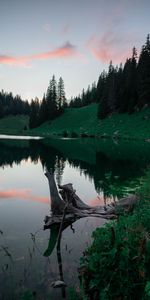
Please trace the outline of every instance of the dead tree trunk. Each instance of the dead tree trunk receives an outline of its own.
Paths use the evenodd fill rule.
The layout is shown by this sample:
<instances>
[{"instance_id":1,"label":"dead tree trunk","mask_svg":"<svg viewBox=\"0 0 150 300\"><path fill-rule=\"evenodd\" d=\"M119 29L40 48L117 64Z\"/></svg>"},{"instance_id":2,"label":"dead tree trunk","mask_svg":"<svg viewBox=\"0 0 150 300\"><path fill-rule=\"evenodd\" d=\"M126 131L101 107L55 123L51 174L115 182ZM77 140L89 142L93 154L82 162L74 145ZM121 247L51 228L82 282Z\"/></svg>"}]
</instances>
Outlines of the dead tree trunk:
<instances>
[{"instance_id":1,"label":"dead tree trunk","mask_svg":"<svg viewBox=\"0 0 150 300\"><path fill-rule=\"evenodd\" d=\"M118 202L103 206L99 206L93 207L86 204L78 197L71 183L64 185L59 186L60 189L59 194L55 181L54 176L55 175L49 172L46 172L46 176L48 179L50 189L51 203L51 216L45 216L45 224L44 229L50 228L54 224L60 224L63 217L63 224L68 223L68 225L72 223L76 220L83 217L98 217L108 219L116 218L118 214L118 211L122 210L131 211L138 199L137 195L132 195L128 197L120 199ZM63 214L65 209L65 215Z\"/></svg>"}]
</instances>

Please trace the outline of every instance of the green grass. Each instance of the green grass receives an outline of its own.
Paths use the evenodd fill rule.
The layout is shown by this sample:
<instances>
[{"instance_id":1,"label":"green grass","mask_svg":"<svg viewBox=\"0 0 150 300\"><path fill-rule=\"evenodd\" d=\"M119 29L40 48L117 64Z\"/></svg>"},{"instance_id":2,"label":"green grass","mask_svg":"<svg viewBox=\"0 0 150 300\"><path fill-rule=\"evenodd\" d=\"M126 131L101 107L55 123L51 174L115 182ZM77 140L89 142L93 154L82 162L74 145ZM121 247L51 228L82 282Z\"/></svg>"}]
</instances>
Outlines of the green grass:
<instances>
[{"instance_id":1,"label":"green grass","mask_svg":"<svg viewBox=\"0 0 150 300\"><path fill-rule=\"evenodd\" d=\"M150 180L150 172L149 170L145 181L139 193L140 199L135 208L133 214L125 215L118 215L118 220L114 222L109 222L103 227L96 229L93 234L93 243L84 253L84 255L81 259L81 267L80 272L81 288L84 296L83 297L84 300L114 300L119 299L126 300L124 299L133 300L146 300L150 299L150 221L150 188L149 184Z\"/></svg>"},{"instance_id":2,"label":"green grass","mask_svg":"<svg viewBox=\"0 0 150 300\"><path fill-rule=\"evenodd\" d=\"M99 137L109 137L131 139L150 139L150 109L144 109L140 112L136 112L130 115L128 114L114 114L103 120L97 120L97 104L93 104L86 107L81 108L67 109L64 114L51 122L47 122L39 127L29 132L32 134L36 134L44 136L63 135L66 131L70 137L72 133L76 133L77 135L86 134L89 136L92 135Z\"/></svg>"},{"instance_id":3,"label":"green grass","mask_svg":"<svg viewBox=\"0 0 150 300\"><path fill-rule=\"evenodd\" d=\"M73 132L74 133L80 134L86 132L95 134L95 132L97 124L97 116L96 118L97 110L97 105L91 105L86 107L74 109L66 109L65 113L61 116L51 122L47 122L40 126L39 128L32 130L32 132L37 132L40 134L47 136L51 134L63 134L64 131L67 131L70 136Z\"/></svg>"},{"instance_id":4,"label":"green grass","mask_svg":"<svg viewBox=\"0 0 150 300\"><path fill-rule=\"evenodd\" d=\"M21 134L19 135L25 134L24 127L27 126L28 126L28 122L29 118L26 116L22 115L18 115L16 116L10 116L0 119L0 134L17 135Z\"/></svg>"},{"instance_id":5,"label":"green grass","mask_svg":"<svg viewBox=\"0 0 150 300\"><path fill-rule=\"evenodd\" d=\"M80 108L74 108L66 109L63 115L52 121L48 121L43 124L39 127L32 130L23 131L24 126L28 124L28 118L25 116L10 116L0 120L0 134L4 133L7 134L21 134L38 135L46 137L67 135L69 137L75 137L83 135L101 137L108 137L130 139L150 139L150 109L146 108L141 111L130 115L128 114L113 114L107 118L103 120L97 120L97 112L98 104L93 104L88 106Z\"/></svg>"}]
</instances>

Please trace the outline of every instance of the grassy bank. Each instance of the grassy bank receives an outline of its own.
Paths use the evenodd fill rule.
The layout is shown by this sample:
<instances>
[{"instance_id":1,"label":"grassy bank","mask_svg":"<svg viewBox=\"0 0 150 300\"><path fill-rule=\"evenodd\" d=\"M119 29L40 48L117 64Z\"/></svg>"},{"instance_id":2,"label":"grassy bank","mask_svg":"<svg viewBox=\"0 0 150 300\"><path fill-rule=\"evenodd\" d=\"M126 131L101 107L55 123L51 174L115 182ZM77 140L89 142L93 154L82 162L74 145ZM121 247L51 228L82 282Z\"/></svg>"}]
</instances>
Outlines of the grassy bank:
<instances>
[{"instance_id":1,"label":"grassy bank","mask_svg":"<svg viewBox=\"0 0 150 300\"><path fill-rule=\"evenodd\" d=\"M51 122L47 122L32 131L31 130L32 134L47 136L54 135L63 135L67 133L69 137L73 135L80 135L102 137L110 137L132 139L150 139L150 109L144 109L140 112L136 112L130 115L128 114L115 114L103 120L97 120L97 105L93 104L86 107L73 109L67 109L63 115L56 119Z\"/></svg>"},{"instance_id":2,"label":"grassy bank","mask_svg":"<svg viewBox=\"0 0 150 300\"><path fill-rule=\"evenodd\" d=\"M52 121L48 121L43 124L39 127L32 130L23 130L28 124L28 118L25 116L6 117L6 118L0 120L0 134L21 134L38 135L46 137L57 136L66 136L70 137L85 136L108 137L130 139L150 139L150 109L146 108L141 111L130 115L128 114L113 114L107 118L103 120L97 120L97 104L93 104L88 106L80 108L74 108L66 109L63 115Z\"/></svg>"},{"instance_id":3,"label":"grassy bank","mask_svg":"<svg viewBox=\"0 0 150 300\"><path fill-rule=\"evenodd\" d=\"M147 175L147 179L139 192L140 200L136 206L133 214L127 215L123 215L119 214L117 222L110 222L101 228L97 228L93 235L93 244L85 251L81 261L80 277L81 281L82 295L81 299L88 300L114 300L118 299L125 300L123 299L134 300L146 300L150 299L150 221L150 205L149 201L150 189L149 185L150 177L150 171Z\"/></svg>"},{"instance_id":4,"label":"grassy bank","mask_svg":"<svg viewBox=\"0 0 150 300\"><path fill-rule=\"evenodd\" d=\"M26 125L27 126L28 126L29 118L27 116L21 115L22 116L19 115L15 116L10 116L0 119L0 134L16 135L20 135L25 134L26 130L24 130Z\"/></svg>"}]
</instances>

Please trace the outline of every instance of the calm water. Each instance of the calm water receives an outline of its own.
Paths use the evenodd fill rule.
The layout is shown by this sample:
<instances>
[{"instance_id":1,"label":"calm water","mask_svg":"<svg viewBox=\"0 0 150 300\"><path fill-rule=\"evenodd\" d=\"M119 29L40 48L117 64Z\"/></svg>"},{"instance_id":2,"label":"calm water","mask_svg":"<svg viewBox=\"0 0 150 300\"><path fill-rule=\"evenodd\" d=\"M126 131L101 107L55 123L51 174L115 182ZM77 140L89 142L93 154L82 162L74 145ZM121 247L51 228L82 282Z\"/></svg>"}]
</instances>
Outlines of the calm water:
<instances>
[{"instance_id":1,"label":"calm water","mask_svg":"<svg viewBox=\"0 0 150 300\"><path fill-rule=\"evenodd\" d=\"M43 171L47 169L53 169L57 183L65 184L71 182L82 200L91 205L96 205L119 198L136 190L144 180L144 175L150 163L150 144L146 143L120 143L109 141L98 141L85 139L81 140L1 140L0 141L0 300L11 299L20 300L22 295L27 291L32 291L35 295L35 299L69 299L69 292L71 287L78 289L79 285L77 270L79 266L79 260L86 246L90 244L92 231L98 226L102 226L105 221L97 218L87 218L76 221L73 226L65 229L62 234L61 245L61 254L59 255L56 249L52 247L53 243L54 245L56 228L51 231L49 230L43 231L44 217L50 213L50 204L48 183ZM50 283L63 277L67 285L67 289L53 289ZM48 247L49 241L51 250L50 256L43 256Z\"/></svg>"}]
</instances>

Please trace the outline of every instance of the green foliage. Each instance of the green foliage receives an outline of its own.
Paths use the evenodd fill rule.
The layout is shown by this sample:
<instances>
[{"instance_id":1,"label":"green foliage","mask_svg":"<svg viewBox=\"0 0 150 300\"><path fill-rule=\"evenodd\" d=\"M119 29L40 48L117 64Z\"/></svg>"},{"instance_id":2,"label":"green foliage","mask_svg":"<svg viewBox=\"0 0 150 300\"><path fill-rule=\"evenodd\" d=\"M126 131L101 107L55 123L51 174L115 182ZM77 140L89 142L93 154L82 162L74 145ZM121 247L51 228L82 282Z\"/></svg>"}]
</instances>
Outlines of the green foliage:
<instances>
[{"instance_id":1,"label":"green foliage","mask_svg":"<svg viewBox=\"0 0 150 300\"><path fill-rule=\"evenodd\" d=\"M28 116L21 115L17 116L19 115L15 116L8 116L4 118L0 119L0 134L9 134L20 135L25 134L24 129L26 125L27 128L29 120ZM26 131L27 133L27 130Z\"/></svg>"},{"instance_id":2,"label":"green foliage","mask_svg":"<svg viewBox=\"0 0 150 300\"><path fill-rule=\"evenodd\" d=\"M18 114L29 115L30 110L30 106L28 102L29 101L23 101L19 95L13 96L14 95L10 92L11 93L7 93L2 90L1 92L0 90L0 118L2 118L9 115L16 115Z\"/></svg>"},{"instance_id":3,"label":"green foliage","mask_svg":"<svg viewBox=\"0 0 150 300\"><path fill-rule=\"evenodd\" d=\"M146 108L139 112L135 112L130 115L128 113L120 114L116 113L103 120L99 121L97 118L97 114L98 104L93 104L80 108L73 108L65 109L64 113L49 124L49 122L44 123L39 127L29 132L29 134L37 135L41 135L46 137L54 135L59 134L63 136L62 132L67 132L70 137L71 132L76 132L80 136L83 132L88 136L102 137L106 138L111 137L116 140L120 138L129 139L149 139L150 125L150 109Z\"/></svg>"},{"instance_id":4,"label":"green foliage","mask_svg":"<svg viewBox=\"0 0 150 300\"><path fill-rule=\"evenodd\" d=\"M145 182L141 190L141 197L139 202L136 207L133 215L124 215L119 217L117 222L112 222L107 224L101 228L97 228L93 235L93 244L86 250L84 255L81 259L81 266L80 273L82 290L89 300L104 300L108 299L112 300L119 299L134 299L138 300L145 299L149 299L150 295L150 243L149 239L150 233L150 205L149 201L150 187L149 188L150 172L147 176L147 182Z\"/></svg>"}]
</instances>

